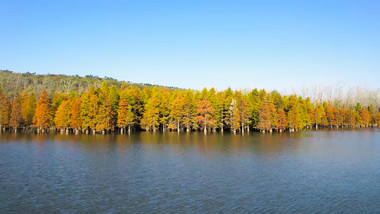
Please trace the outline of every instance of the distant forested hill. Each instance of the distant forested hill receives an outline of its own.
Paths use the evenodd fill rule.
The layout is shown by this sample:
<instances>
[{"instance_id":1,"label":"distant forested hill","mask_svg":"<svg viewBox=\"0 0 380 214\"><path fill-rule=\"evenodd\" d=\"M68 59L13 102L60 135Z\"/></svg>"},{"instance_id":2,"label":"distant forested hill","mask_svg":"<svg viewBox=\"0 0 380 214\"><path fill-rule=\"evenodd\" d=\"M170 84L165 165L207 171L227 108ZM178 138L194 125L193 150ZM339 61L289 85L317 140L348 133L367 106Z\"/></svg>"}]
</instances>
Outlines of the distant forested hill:
<instances>
[{"instance_id":1,"label":"distant forested hill","mask_svg":"<svg viewBox=\"0 0 380 214\"><path fill-rule=\"evenodd\" d=\"M68 94L74 92L81 94L82 93L89 90L90 86L100 87L103 81L107 82L108 86L114 85L119 88L124 82L127 86L132 85L136 86L142 89L146 87L152 87L158 85L144 84L137 84L129 82L119 81L115 79L108 77L101 78L97 76L88 75L84 77L78 76L59 75L55 74L40 75L33 73L15 73L11 71L5 70L0 70L0 83L7 98L8 97L14 97L18 95L21 91L34 92L37 96L45 88L50 94L59 93L63 93ZM167 88L173 88L171 87L164 87Z\"/></svg>"}]
</instances>

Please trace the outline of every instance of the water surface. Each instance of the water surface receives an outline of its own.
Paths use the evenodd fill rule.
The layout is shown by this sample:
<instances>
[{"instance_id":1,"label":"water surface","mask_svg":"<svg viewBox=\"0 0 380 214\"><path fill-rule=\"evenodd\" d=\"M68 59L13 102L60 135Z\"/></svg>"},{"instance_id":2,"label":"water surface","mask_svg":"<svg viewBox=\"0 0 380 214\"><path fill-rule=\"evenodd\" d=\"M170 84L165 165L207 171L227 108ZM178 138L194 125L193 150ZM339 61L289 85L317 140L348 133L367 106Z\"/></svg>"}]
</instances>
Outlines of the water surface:
<instances>
[{"instance_id":1,"label":"water surface","mask_svg":"<svg viewBox=\"0 0 380 214\"><path fill-rule=\"evenodd\" d=\"M314 131L298 133L267 134L251 133L243 135L223 134L182 133L135 133L131 135L47 135L27 135L1 134L0 139L0 213L33 213L38 212L91 213L95 212L110 213L118 212L125 213L171 213L260 212L271 213L275 212L288 213L380 213L380 129L358 129L347 131Z\"/></svg>"}]
</instances>

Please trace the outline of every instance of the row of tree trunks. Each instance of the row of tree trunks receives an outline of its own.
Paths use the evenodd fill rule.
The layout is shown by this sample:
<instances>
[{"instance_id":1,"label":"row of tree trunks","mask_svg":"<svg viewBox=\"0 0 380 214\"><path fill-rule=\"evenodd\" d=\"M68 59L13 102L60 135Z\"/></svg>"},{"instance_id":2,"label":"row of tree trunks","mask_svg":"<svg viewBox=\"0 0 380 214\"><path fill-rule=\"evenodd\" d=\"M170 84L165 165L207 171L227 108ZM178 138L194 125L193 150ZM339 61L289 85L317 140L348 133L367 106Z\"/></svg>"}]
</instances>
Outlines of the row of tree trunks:
<instances>
[{"instance_id":1,"label":"row of tree trunks","mask_svg":"<svg viewBox=\"0 0 380 214\"><path fill-rule=\"evenodd\" d=\"M107 134L111 132L111 130L107 130L97 131L94 129L80 129L64 128L58 129L54 127L49 128L27 127L14 128L8 127L0 126L0 132L10 132L17 133L21 132L44 133L49 133L72 134L80 134L80 133L88 135L89 134ZM380 124L370 124L366 125L346 126L348 125L332 126L322 127L323 128L335 129L342 128L359 128L376 127L380 127ZM284 130L282 129L256 130L263 133L280 132L288 131L289 132L296 132L300 130L293 128L289 128ZM189 126L183 129L177 126L177 129L168 129L164 127L162 131L165 132L168 130L171 131L175 131L179 133L183 131L189 132L193 131ZM214 133L218 132L223 133L224 131L223 129L211 128L204 127L202 130L206 135L209 132ZM130 134L132 132L130 124L127 128L121 128L117 131L122 134L126 133ZM246 127L238 130L232 130L231 132L235 134L239 132L243 134L246 130L246 132L250 132L250 128ZM318 126L308 126L303 129L308 130L314 129L318 130L320 127ZM159 129L151 127L147 131L157 132Z\"/></svg>"}]
</instances>

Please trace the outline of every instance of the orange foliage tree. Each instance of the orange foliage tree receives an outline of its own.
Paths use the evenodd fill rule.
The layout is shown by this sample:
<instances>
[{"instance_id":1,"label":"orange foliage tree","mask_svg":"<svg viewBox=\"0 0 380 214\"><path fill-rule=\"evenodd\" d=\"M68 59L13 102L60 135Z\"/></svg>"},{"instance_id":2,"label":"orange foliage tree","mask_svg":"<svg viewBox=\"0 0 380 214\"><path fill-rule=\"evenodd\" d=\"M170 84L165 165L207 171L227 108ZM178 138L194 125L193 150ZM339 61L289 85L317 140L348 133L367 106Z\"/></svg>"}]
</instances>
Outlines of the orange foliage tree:
<instances>
[{"instance_id":1,"label":"orange foliage tree","mask_svg":"<svg viewBox=\"0 0 380 214\"><path fill-rule=\"evenodd\" d=\"M286 118L286 114L284 110L283 109L279 109L277 115L277 126L276 126L280 131L285 130L288 124L288 122Z\"/></svg>"},{"instance_id":2,"label":"orange foliage tree","mask_svg":"<svg viewBox=\"0 0 380 214\"><path fill-rule=\"evenodd\" d=\"M48 93L44 88L41 93L37 102L36 112L35 114L34 121L35 125L41 129L45 129L46 128L50 125L51 119L49 108L50 108L50 101L48 97Z\"/></svg>"},{"instance_id":3,"label":"orange foliage tree","mask_svg":"<svg viewBox=\"0 0 380 214\"><path fill-rule=\"evenodd\" d=\"M81 100L77 97L73 99L72 103L70 119L70 126L75 129L80 129L80 128L82 124L80 113L81 109L80 108L81 104Z\"/></svg>"},{"instance_id":4,"label":"orange foliage tree","mask_svg":"<svg viewBox=\"0 0 380 214\"><path fill-rule=\"evenodd\" d=\"M15 129L19 128L19 127L22 123L21 105L21 98L20 96L13 100L11 104L12 108L11 110L10 121L9 123L10 127L14 128Z\"/></svg>"},{"instance_id":5,"label":"orange foliage tree","mask_svg":"<svg viewBox=\"0 0 380 214\"><path fill-rule=\"evenodd\" d=\"M258 122L259 120L257 127L259 129L262 131L269 131L270 128L271 130L271 114L270 109L268 103L264 102L260 105L259 111Z\"/></svg>"},{"instance_id":6,"label":"orange foliage tree","mask_svg":"<svg viewBox=\"0 0 380 214\"><path fill-rule=\"evenodd\" d=\"M134 116L132 110L132 108L128 103L126 99L121 99L119 102L118 117L117 126L123 129L125 129L128 125L128 132L132 131L131 130L131 126L133 123Z\"/></svg>"},{"instance_id":7,"label":"orange foliage tree","mask_svg":"<svg viewBox=\"0 0 380 214\"><path fill-rule=\"evenodd\" d=\"M198 114L197 119L199 124L203 127L204 133L207 133L207 128L213 125L214 121L215 122L213 118L212 117L213 112L214 114L214 110L211 104L208 100L203 100L198 103L198 108L197 110Z\"/></svg>"}]
</instances>

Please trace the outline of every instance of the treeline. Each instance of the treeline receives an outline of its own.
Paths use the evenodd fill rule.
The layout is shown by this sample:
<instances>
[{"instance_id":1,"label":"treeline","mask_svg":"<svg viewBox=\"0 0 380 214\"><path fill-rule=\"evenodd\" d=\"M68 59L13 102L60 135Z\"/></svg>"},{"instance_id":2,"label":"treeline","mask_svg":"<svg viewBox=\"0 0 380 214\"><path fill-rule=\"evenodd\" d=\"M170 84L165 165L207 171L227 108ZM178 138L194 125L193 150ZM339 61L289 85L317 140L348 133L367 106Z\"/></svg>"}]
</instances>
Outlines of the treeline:
<instances>
[{"instance_id":1,"label":"treeline","mask_svg":"<svg viewBox=\"0 0 380 214\"><path fill-rule=\"evenodd\" d=\"M0 131L16 131L21 129L45 132L56 130L69 133L102 133L119 132L124 133L137 130L156 131L186 131L221 132L225 131L238 132L254 131L269 132L295 131L321 127L360 127L377 126L380 122L380 112L373 105L361 106L359 102L353 106L340 106L334 105L329 102L313 103L309 99L294 95L284 96L275 91L269 93L264 90L255 89L247 93L231 90L217 91L213 88L200 91L174 89L159 87L146 87L142 89L136 86L123 83L118 87L114 85L109 86L107 81L103 81L100 87L91 86L88 90L82 93L61 93L55 92L49 93L44 88L37 98L35 92L22 91L13 98L7 98L0 86Z\"/></svg>"},{"instance_id":2,"label":"treeline","mask_svg":"<svg viewBox=\"0 0 380 214\"><path fill-rule=\"evenodd\" d=\"M53 94L56 93L63 93L68 94L73 93L77 93L81 94L87 91L92 87L100 87L103 81L110 85L114 85L120 88L123 82L112 78L108 77L101 78L97 76L89 75L83 77L76 75L77 76L58 75L54 74L40 75L33 73L15 73L11 71L5 70L0 70L0 85L7 86L3 88L3 92L7 98L14 98L20 94L18 93L25 92L32 93L32 92L38 96L39 94L44 89L48 91ZM141 90L146 87L152 87L156 85L148 84L136 84L128 82L123 83L128 85L133 85L137 87Z\"/></svg>"}]
</instances>

